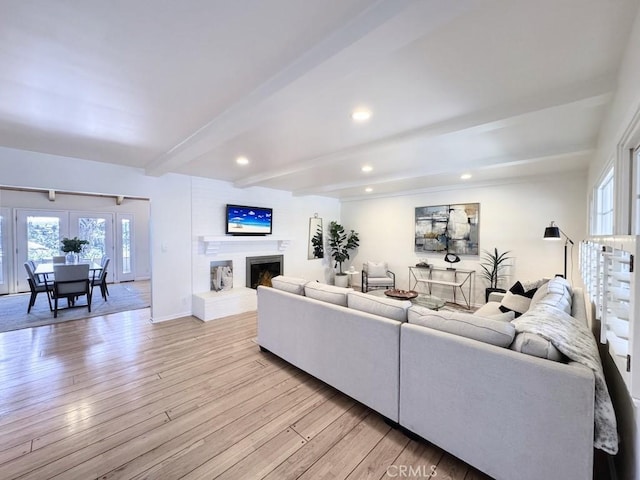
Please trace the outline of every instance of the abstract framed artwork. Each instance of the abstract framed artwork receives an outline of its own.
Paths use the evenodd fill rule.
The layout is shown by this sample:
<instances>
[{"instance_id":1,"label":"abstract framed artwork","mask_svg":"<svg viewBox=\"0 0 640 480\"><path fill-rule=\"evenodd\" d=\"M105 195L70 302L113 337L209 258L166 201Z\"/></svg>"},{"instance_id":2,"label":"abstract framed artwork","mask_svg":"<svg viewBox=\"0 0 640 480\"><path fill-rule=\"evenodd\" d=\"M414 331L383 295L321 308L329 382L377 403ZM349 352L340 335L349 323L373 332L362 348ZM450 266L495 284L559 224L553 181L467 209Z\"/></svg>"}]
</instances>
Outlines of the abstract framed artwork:
<instances>
[{"instance_id":1,"label":"abstract framed artwork","mask_svg":"<svg viewBox=\"0 0 640 480\"><path fill-rule=\"evenodd\" d=\"M480 203L468 203L466 204L458 204L415 207L415 253L446 252L462 255L479 255L479 219Z\"/></svg>"}]
</instances>

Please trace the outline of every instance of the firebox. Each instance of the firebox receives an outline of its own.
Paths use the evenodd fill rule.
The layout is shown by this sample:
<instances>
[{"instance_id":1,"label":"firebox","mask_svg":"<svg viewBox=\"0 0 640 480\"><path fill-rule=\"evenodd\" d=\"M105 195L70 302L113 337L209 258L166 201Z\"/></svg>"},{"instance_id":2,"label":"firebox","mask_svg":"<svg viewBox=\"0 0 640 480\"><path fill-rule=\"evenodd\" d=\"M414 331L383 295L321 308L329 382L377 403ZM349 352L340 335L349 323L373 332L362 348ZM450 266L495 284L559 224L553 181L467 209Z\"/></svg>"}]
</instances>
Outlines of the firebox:
<instances>
[{"instance_id":1,"label":"firebox","mask_svg":"<svg viewBox=\"0 0 640 480\"><path fill-rule=\"evenodd\" d=\"M262 285L271 286L271 278L283 274L283 255L272 255L270 256L248 257L246 259L246 286L253 289L256 289L258 285Z\"/></svg>"}]
</instances>

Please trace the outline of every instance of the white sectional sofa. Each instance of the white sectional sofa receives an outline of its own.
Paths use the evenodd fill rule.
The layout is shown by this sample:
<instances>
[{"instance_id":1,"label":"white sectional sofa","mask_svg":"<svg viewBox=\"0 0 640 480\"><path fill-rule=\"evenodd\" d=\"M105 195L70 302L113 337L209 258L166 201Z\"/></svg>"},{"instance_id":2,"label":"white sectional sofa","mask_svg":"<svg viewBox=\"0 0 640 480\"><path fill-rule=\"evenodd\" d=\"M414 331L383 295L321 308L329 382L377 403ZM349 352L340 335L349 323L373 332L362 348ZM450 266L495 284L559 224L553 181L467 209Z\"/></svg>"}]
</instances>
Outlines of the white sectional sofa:
<instances>
[{"instance_id":1,"label":"white sectional sofa","mask_svg":"<svg viewBox=\"0 0 640 480\"><path fill-rule=\"evenodd\" d=\"M429 311L410 303L367 295L347 289L284 277L275 277L274 288L258 287L258 342L260 346L370 407L402 427L437 445L496 479L507 480L551 479L582 480L592 478L594 427L594 374L591 369L560 356L560 361L551 360L557 352L548 353L544 340L516 342L519 335L503 313L487 306L483 315ZM571 312L586 323L583 294L577 289L573 291Z\"/></svg>"}]
</instances>

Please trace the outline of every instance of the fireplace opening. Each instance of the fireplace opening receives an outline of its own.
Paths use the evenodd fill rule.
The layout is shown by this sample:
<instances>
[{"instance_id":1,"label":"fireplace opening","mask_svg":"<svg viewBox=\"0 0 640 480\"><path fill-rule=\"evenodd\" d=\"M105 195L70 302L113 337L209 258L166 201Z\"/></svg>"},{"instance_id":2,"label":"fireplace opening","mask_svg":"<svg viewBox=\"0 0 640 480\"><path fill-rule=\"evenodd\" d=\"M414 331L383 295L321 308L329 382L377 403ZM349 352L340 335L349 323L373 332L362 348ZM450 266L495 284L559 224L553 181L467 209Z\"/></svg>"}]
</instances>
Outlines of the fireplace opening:
<instances>
[{"instance_id":1,"label":"fireplace opening","mask_svg":"<svg viewBox=\"0 0 640 480\"><path fill-rule=\"evenodd\" d=\"M246 286L255 290L260 285L271 286L271 278L283 274L283 255L274 255L272 256L248 257L246 259Z\"/></svg>"}]
</instances>

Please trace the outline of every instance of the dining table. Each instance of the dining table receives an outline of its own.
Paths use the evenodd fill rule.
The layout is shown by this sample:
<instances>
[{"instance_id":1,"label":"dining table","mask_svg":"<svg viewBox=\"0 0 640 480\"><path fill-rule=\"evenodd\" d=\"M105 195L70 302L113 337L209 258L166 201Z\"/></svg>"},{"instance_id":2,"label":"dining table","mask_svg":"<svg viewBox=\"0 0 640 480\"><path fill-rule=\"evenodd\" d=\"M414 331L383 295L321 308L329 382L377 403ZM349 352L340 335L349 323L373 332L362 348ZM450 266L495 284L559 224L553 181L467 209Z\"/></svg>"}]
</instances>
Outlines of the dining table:
<instances>
[{"instance_id":1,"label":"dining table","mask_svg":"<svg viewBox=\"0 0 640 480\"><path fill-rule=\"evenodd\" d=\"M39 275L46 276L54 274L54 266L64 265L68 265L89 264L89 271L92 278L98 278L103 267L98 263L91 261L81 261L73 264L61 263L42 263L37 266L34 272L35 275Z\"/></svg>"}]
</instances>

